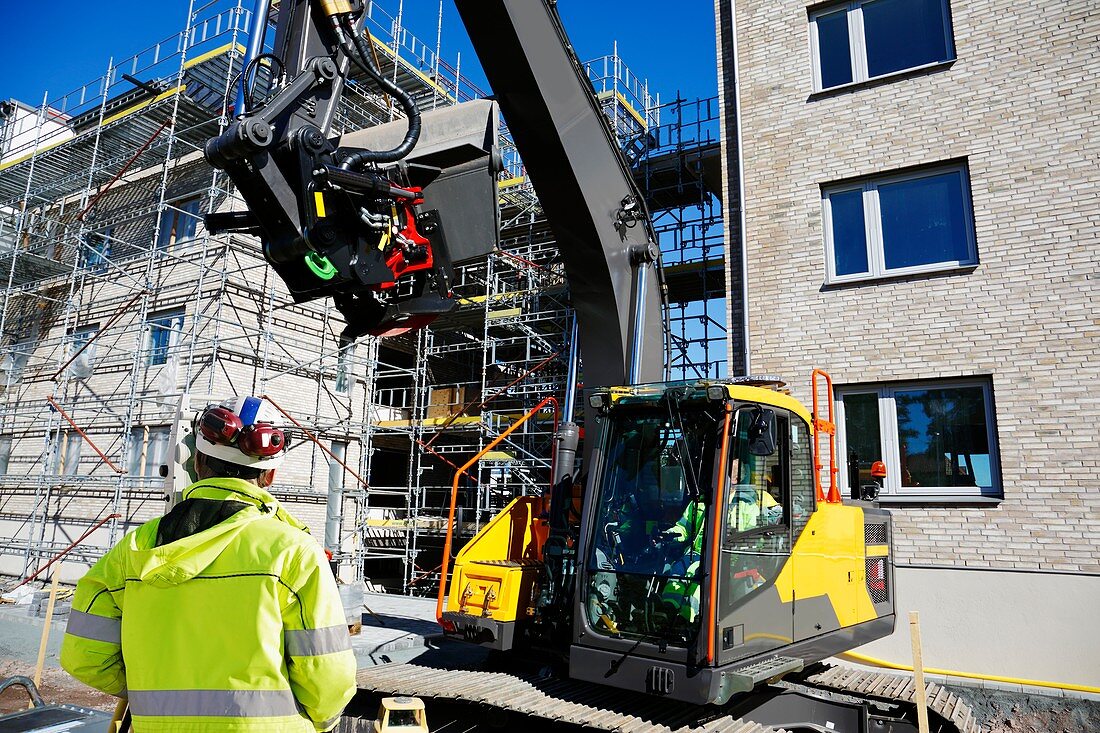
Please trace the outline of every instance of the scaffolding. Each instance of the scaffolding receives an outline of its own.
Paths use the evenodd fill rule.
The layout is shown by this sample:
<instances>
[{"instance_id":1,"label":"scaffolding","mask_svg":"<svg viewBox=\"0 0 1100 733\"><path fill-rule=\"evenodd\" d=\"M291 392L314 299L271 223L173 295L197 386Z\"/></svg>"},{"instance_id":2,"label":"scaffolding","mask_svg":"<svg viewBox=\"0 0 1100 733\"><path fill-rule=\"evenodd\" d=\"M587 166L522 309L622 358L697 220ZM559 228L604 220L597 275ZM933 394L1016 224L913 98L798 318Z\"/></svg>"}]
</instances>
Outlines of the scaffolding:
<instances>
[{"instance_id":1,"label":"scaffolding","mask_svg":"<svg viewBox=\"0 0 1100 733\"><path fill-rule=\"evenodd\" d=\"M164 511L165 494L159 466L171 463L170 428L182 393L200 401L245 392L271 395L298 423L274 494L331 546L345 578L365 578L394 592L428 592L437 584L446 500L455 470L544 397L563 397L573 316L554 239L505 127L500 192L503 221L500 250L456 270L457 309L420 332L340 346L341 317L327 300L296 304L248 236L206 233L201 215L243 206L224 175L202 161L201 145L226 127L251 17L242 0L191 1L183 31L128 58L109 62L100 78L34 108L9 105L4 109L23 120L0 144L0 330L0 573L24 577L97 521L116 513L64 562L68 577L76 577L126 531ZM584 64L596 93L636 170L655 217L669 279L673 338L672 376L719 376L724 368L724 276L710 146L717 149L715 101L660 103L617 56L613 54ZM514 495L540 493L549 476L554 414L550 412L517 430L464 477L458 537L469 537ZM439 41L428 46L402 26L401 4L367 3L367 24L382 73L411 91L423 109L485 96L440 55ZM392 120L401 111L367 79L352 75L335 119L336 134Z\"/></svg>"}]
</instances>

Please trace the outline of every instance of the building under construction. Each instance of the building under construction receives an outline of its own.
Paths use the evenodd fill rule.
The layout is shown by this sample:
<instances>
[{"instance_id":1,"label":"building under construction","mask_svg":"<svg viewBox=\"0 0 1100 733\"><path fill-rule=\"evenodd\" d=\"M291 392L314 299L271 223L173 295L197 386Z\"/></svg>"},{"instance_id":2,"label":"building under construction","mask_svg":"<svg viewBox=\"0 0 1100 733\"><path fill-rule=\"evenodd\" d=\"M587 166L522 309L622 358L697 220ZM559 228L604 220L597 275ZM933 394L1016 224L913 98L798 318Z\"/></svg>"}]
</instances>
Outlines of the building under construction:
<instances>
[{"instance_id":1,"label":"building under construction","mask_svg":"<svg viewBox=\"0 0 1100 733\"><path fill-rule=\"evenodd\" d=\"M209 235L202 215L241 207L225 175L204 163L201 146L228 124L251 18L241 0L219 0L192 7L180 33L127 59L107 62L103 75L63 97L46 95L37 106L11 101L0 112L0 280L4 281L0 326L0 573L23 577L87 533L64 565L64 578L75 579L125 531L165 511L166 492L161 467L172 463L170 433L184 393L196 407L233 393L265 395L294 423L291 451L273 492L335 553L343 578L363 578L394 592L418 593L437 588L446 500L457 469L545 397L564 397L574 329L568 289L551 232L504 128L505 171L500 180L501 246L490 255L457 268L458 309L417 332L341 345L342 318L328 300L297 304L264 261L256 239L238 234ZM647 195L661 243L669 298L670 377L715 377L726 371L725 295L727 288L720 209L719 120L717 100L662 102L615 54L586 63L591 82ZM397 3L369 3L366 23L379 69L430 110L485 95L415 33L439 39L439 28L405 29ZM548 479L555 411L516 430L463 478L459 530L467 537L514 496L541 492ZM391 121L401 110L364 77L350 78L333 129L336 134Z\"/></svg>"}]
</instances>

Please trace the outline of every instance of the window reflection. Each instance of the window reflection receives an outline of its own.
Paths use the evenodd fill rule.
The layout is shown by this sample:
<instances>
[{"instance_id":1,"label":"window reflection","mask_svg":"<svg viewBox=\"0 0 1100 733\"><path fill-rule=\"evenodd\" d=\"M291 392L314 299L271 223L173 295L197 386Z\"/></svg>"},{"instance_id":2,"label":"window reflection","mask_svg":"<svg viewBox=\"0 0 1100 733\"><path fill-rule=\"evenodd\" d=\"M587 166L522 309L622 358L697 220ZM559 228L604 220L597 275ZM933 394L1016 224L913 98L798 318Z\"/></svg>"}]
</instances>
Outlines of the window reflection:
<instances>
[{"instance_id":1,"label":"window reflection","mask_svg":"<svg viewBox=\"0 0 1100 733\"><path fill-rule=\"evenodd\" d=\"M941 487L972 486L987 487L991 485L990 456L984 394L980 386L899 391L895 392L899 444L902 465L901 484L907 487L926 486Z\"/></svg>"}]
</instances>

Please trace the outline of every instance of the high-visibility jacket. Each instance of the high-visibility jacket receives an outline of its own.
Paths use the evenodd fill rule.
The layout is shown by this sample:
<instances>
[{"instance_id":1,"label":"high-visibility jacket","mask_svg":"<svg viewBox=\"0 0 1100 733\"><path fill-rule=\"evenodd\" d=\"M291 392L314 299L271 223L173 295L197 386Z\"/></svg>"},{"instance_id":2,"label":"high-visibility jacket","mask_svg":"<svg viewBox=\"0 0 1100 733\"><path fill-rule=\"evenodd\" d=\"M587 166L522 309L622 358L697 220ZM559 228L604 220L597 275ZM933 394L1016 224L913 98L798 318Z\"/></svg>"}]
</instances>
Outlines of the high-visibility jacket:
<instances>
[{"instance_id":1,"label":"high-visibility jacket","mask_svg":"<svg viewBox=\"0 0 1100 733\"><path fill-rule=\"evenodd\" d=\"M283 733L325 731L333 728L354 693L356 665L338 591L320 546L269 493L249 482L236 479L206 479L189 487L173 511L132 531L94 565L78 583L61 651L61 665L78 679L108 694L128 697L135 733L238 731Z\"/></svg>"},{"instance_id":2,"label":"high-visibility jacket","mask_svg":"<svg viewBox=\"0 0 1100 733\"><path fill-rule=\"evenodd\" d=\"M682 514L675 524L667 530L667 534L685 545L684 552L690 551L697 555L702 553L703 538L706 521L706 506L701 500L696 499L688 502L684 509Z\"/></svg>"}]
</instances>

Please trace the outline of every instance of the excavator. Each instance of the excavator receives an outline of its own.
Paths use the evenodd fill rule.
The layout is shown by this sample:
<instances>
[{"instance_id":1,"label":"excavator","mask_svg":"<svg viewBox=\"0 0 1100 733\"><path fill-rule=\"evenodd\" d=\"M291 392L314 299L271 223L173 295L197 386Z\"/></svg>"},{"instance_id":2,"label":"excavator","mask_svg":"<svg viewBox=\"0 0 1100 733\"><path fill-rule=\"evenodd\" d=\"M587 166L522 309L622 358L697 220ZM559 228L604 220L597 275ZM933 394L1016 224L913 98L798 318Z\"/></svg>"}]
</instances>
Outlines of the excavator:
<instances>
[{"instance_id":1,"label":"excavator","mask_svg":"<svg viewBox=\"0 0 1100 733\"><path fill-rule=\"evenodd\" d=\"M783 381L773 377L665 382L667 332L659 247L646 204L562 26L553 0L455 0L494 97L421 114L411 96L375 69L362 27L364 6L344 0L281 0L272 51L263 55L263 23L253 31L233 123L205 146L206 159L230 175L248 210L207 215L208 229L251 232L297 301L330 296L346 319L345 339L419 329L453 308L453 263L482 256L497 245L497 115L506 121L560 249L576 316L586 401L577 411L568 397L556 441L553 474L543 496L518 496L453 555L455 495L451 507L436 613L445 636L492 650L520 666L493 671L388 664L360 671L360 687L376 694L412 695L539 720L605 730L917 731L919 711L912 679L822 664L825 659L891 633L896 623L891 515L870 501L843 500L837 487L831 379L820 369L811 374L812 410L791 396ZM334 138L330 133L337 103L350 78L393 96L405 118ZM927 708L933 732L981 731L957 697L937 692ZM264 58L277 77L267 98L256 104L249 89Z\"/></svg>"}]
</instances>

